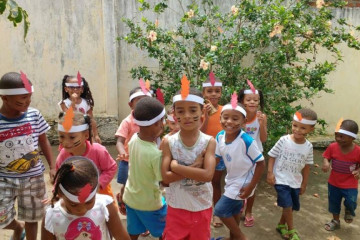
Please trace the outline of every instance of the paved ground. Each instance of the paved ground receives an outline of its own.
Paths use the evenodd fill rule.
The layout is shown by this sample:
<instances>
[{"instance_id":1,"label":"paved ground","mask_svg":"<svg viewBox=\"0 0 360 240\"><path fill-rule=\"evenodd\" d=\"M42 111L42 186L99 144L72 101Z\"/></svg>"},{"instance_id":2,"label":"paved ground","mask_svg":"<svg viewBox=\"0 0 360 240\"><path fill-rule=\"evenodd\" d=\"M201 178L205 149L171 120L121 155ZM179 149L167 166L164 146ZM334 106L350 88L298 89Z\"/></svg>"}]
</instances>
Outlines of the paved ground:
<instances>
[{"instance_id":1,"label":"paved ground","mask_svg":"<svg viewBox=\"0 0 360 240\"><path fill-rule=\"evenodd\" d=\"M302 240L325 240L332 236L336 236L342 240L354 240L360 239L360 219L356 217L352 224L346 224L343 220L341 223L341 229L334 232L328 232L323 229L323 225L331 219L331 215L327 212L327 174L322 173L320 168L313 167L311 171L307 192L301 198L301 210L294 215L295 226L299 232ZM255 226L251 228L243 227L243 222L241 222L241 227L250 240L276 240L281 238L274 229L281 215L281 208L274 205L276 198L275 192L272 187L266 184L264 178L257 188L257 196L254 209L255 222ZM216 228L212 228L212 237L228 236L228 231L226 227ZM0 230L0 240L6 240L10 239L11 231ZM315 164L321 165L322 160L320 151L315 151ZM112 184L114 192L118 192L118 185L114 179ZM115 149L113 145L108 147L111 154L115 157ZM126 219L122 215L123 224L126 224ZM54 156L57 152L56 147L53 147ZM147 237L139 239L154 239L151 237ZM318 194L319 197L315 197L314 194ZM360 203L360 197L357 202ZM360 214L358 209L357 214Z\"/></svg>"}]
</instances>

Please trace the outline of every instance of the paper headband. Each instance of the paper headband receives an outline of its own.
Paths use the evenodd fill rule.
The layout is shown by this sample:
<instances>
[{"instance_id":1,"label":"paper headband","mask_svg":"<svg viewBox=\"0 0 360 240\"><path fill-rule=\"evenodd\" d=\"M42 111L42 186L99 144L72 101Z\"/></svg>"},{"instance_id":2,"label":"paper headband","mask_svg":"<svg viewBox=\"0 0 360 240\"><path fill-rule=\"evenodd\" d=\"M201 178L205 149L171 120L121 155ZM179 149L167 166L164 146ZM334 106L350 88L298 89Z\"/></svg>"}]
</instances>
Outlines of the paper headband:
<instances>
[{"instance_id":1,"label":"paper headband","mask_svg":"<svg viewBox=\"0 0 360 240\"><path fill-rule=\"evenodd\" d=\"M258 90L254 90L256 91L254 92L250 89L246 89L245 91L244 89L244 94L259 94Z\"/></svg>"},{"instance_id":2,"label":"paper headband","mask_svg":"<svg viewBox=\"0 0 360 240\"><path fill-rule=\"evenodd\" d=\"M204 104L204 100L203 98L196 95L191 94L187 95L187 96L184 100L181 95L182 94L178 94L173 97L173 103L180 101L189 101L198 103L202 105Z\"/></svg>"},{"instance_id":3,"label":"paper headband","mask_svg":"<svg viewBox=\"0 0 360 240\"><path fill-rule=\"evenodd\" d=\"M130 94L129 101L130 102L135 98L141 96L147 96L152 97L151 93L149 92L146 93L146 94L141 91L137 91L139 92L136 92L131 95Z\"/></svg>"},{"instance_id":4,"label":"paper headband","mask_svg":"<svg viewBox=\"0 0 360 240\"><path fill-rule=\"evenodd\" d=\"M74 195L66 190L62 185L60 182L59 187L64 195L71 201L77 203L83 203L87 202L92 199L95 195L97 191L97 185L96 188L91 192L90 193L92 186L89 184L86 185L80 190L79 195Z\"/></svg>"},{"instance_id":5,"label":"paper headband","mask_svg":"<svg viewBox=\"0 0 360 240\"><path fill-rule=\"evenodd\" d=\"M176 121L172 115L167 115L167 120L168 120L172 122L176 122Z\"/></svg>"},{"instance_id":6,"label":"paper headband","mask_svg":"<svg viewBox=\"0 0 360 240\"><path fill-rule=\"evenodd\" d=\"M220 82L215 82L213 86L212 84L208 82L205 83L204 84L203 82L202 87L212 87L212 86L218 87L222 87L222 83Z\"/></svg>"},{"instance_id":7,"label":"paper headband","mask_svg":"<svg viewBox=\"0 0 360 240\"><path fill-rule=\"evenodd\" d=\"M303 124L310 125L315 125L317 122L317 120L312 120L304 119L301 114L302 113L296 112L293 117L293 120Z\"/></svg>"},{"instance_id":8,"label":"paper headband","mask_svg":"<svg viewBox=\"0 0 360 240\"><path fill-rule=\"evenodd\" d=\"M80 86L79 83L65 83L65 86L68 87L80 87L84 85L83 81L82 80Z\"/></svg>"},{"instance_id":9,"label":"paper headband","mask_svg":"<svg viewBox=\"0 0 360 240\"><path fill-rule=\"evenodd\" d=\"M341 133L347 135L356 139L357 138L357 134L354 133L343 129L340 129L336 132Z\"/></svg>"},{"instance_id":10,"label":"paper headband","mask_svg":"<svg viewBox=\"0 0 360 240\"><path fill-rule=\"evenodd\" d=\"M89 129L89 125L88 124L84 124L76 126L71 126L70 130L68 131L66 131L63 125L59 123L58 126L58 131L64 132L71 133L81 132L86 130Z\"/></svg>"},{"instance_id":11,"label":"paper headband","mask_svg":"<svg viewBox=\"0 0 360 240\"><path fill-rule=\"evenodd\" d=\"M4 89L0 89L0 95L18 95L32 93L34 92L34 90L33 86L31 86L31 90L30 92L25 88L18 88Z\"/></svg>"},{"instance_id":12,"label":"paper headband","mask_svg":"<svg viewBox=\"0 0 360 240\"><path fill-rule=\"evenodd\" d=\"M240 106L239 105L234 108L233 107L231 104L225 104L227 105L223 106L221 113L226 110L234 110L238 111L244 115L244 117L246 117L246 113L245 109L244 109Z\"/></svg>"},{"instance_id":13,"label":"paper headband","mask_svg":"<svg viewBox=\"0 0 360 240\"><path fill-rule=\"evenodd\" d=\"M154 118L150 120L142 120L144 121L136 120L134 117L134 122L139 126L149 126L155 123L165 116L165 109L163 109L163 110L159 115Z\"/></svg>"}]
</instances>

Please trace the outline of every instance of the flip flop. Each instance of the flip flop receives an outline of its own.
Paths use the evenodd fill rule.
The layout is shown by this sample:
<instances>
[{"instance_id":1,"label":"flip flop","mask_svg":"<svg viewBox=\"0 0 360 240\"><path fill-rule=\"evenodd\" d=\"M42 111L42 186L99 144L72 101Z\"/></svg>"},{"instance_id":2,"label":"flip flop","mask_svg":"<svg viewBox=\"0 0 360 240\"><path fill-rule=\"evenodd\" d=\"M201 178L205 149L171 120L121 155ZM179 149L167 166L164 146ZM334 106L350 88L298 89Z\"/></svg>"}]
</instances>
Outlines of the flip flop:
<instances>
[{"instance_id":1,"label":"flip flop","mask_svg":"<svg viewBox=\"0 0 360 240\"><path fill-rule=\"evenodd\" d=\"M253 227L254 225L254 217L253 216L249 217L249 218L245 216L244 226L247 227Z\"/></svg>"},{"instance_id":2,"label":"flip flop","mask_svg":"<svg viewBox=\"0 0 360 240\"><path fill-rule=\"evenodd\" d=\"M24 240L26 236L26 233L24 228L20 237L20 240ZM10 240L13 240L13 236L12 237L11 235Z\"/></svg>"}]
</instances>

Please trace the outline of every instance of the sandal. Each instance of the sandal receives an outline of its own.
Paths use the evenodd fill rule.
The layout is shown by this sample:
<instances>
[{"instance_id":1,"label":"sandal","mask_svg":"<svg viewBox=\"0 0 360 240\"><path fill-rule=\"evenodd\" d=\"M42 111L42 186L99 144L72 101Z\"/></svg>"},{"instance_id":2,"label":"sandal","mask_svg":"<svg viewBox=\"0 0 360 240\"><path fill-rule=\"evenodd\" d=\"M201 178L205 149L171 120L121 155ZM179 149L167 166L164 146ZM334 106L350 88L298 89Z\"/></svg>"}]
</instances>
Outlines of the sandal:
<instances>
[{"instance_id":1,"label":"sandal","mask_svg":"<svg viewBox=\"0 0 360 240\"><path fill-rule=\"evenodd\" d=\"M299 237L296 229L291 229L293 230L288 231L289 236L289 240L300 240L300 239Z\"/></svg>"},{"instance_id":2,"label":"sandal","mask_svg":"<svg viewBox=\"0 0 360 240\"><path fill-rule=\"evenodd\" d=\"M212 224L215 228L218 228L223 226L223 224L220 218L219 217L214 215L213 217Z\"/></svg>"},{"instance_id":3,"label":"sandal","mask_svg":"<svg viewBox=\"0 0 360 240\"><path fill-rule=\"evenodd\" d=\"M352 223L353 221L353 216L350 211L351 210L345 210L345 212L344 219L346 223Z\"/></svg>"},{"instance_id":4,"label":"sandal","mask_svg":"<svg viewBox=\"0 0 360 240\"><path fill-rule=\"evenodd\" d=\"M288 231L287 229L287 225L285 224L278 224L276 228L276 231L280 234L283 239L289 239Z\"/></svg>"},{"instance_id":5,"label":"sandal","mask_svg":"<svg viewBox=\"0 0 360 240\"><path fill-rule=\"evenodd\" d=\"M126 207L124 202L122 202L120 195L120 194L119 192L116 196L117 201L119 210L122 215L126 216Z\"/></svg>"},{"instance_id":6,"label":"sandal","mask_svg":"<svg viewBox=\"0 0 360 240\"><path fill-rule=\"evenodd\" d=\"M333 231L340 228L340 221L333 219L329 222L324 225L325 230L329 231Z\"/></svg>"},{"instance_id":7,"label":"sandal","mask_svg":"<svg viewBox=\"0 0 360 240\"><path fill-rule=\"evenodd\" d=\"M253 227L254 225L254 217L253 216L249 217L249 218L245 216L244 226L247 227Z\"/></svg>"}]
</instances>

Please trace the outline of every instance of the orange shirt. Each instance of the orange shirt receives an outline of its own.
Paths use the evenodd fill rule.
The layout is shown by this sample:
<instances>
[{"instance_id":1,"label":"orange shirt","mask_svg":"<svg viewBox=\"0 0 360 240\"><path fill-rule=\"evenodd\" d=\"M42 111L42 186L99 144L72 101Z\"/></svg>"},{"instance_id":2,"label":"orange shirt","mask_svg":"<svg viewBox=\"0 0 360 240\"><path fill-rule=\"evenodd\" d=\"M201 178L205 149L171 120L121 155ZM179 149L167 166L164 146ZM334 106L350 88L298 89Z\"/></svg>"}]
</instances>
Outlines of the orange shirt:
<instances>
[{"instance_id":1,"label":"orange shirt","mask_svg":"<svg viewBox=\"0 0 360 240\"><path fill-rule=\"evenodd\" d=\"M219 105L218 106L217 112L210 116L209 116L207 125L206 130L204 133L214 137L215 138L218 132L222 131L223 130L220 122L221 111L223 106Z\"/></svg>"}]
</instances>

